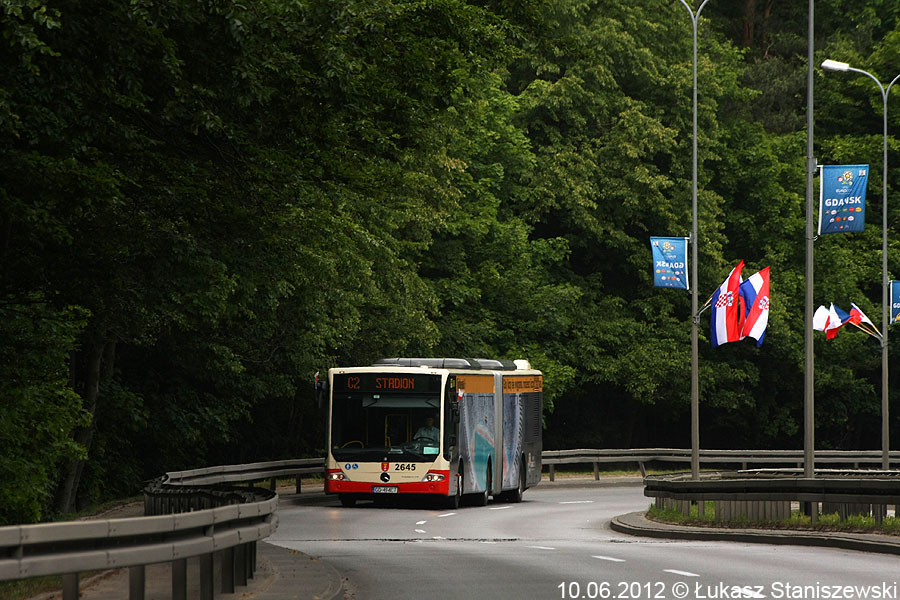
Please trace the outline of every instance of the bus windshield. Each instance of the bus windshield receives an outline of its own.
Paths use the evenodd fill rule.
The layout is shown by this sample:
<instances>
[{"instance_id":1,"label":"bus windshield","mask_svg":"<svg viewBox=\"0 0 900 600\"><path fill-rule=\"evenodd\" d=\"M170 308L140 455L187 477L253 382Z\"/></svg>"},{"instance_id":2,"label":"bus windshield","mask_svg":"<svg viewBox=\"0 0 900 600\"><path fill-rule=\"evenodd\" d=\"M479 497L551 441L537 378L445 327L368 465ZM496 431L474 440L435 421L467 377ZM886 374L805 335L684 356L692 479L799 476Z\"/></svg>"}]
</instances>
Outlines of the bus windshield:
<instances>
[{"instance_id":1,"label":"bus windshield","mask_svg":"<svg viewBox=\"0 0 900 600\"><path fill-rule=\"evenodd\" d=\"M401 373L350 373L335 375L333 380L331 444L332 454L337 461L434 461L440 451L441 434L440 429L441 394L441 375L425 375Z\"/></svg>"}]
</instances>

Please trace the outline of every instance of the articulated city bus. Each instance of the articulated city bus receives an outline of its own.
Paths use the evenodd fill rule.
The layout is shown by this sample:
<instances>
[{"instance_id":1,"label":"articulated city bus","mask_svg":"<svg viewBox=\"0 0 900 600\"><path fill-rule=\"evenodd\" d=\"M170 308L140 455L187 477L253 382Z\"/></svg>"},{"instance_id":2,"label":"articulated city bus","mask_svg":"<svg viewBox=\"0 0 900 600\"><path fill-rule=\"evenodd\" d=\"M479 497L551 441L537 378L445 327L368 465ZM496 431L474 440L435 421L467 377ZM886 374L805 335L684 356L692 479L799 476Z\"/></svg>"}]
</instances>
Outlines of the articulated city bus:
<instances>
[{"instance_id":1,"label":"articulated city bus","mask_svg":"<svg viewBox=\"0 0 900 600\"><path fill-rule=\"evenodd\" d=\"M447 498L446 505L456 508L464 496L478 505L486 504L490 495L510 502L520 502L524 490L540 482L542 441L542 374L523 360L509 361L439 358L395 358L378 360L372 367L330 368L328 375L328 408L326 477L325 492L338 495L343 506L352 506L359 499L384 499L397 494L421 494Z\"/></svg>"}]
</instances>

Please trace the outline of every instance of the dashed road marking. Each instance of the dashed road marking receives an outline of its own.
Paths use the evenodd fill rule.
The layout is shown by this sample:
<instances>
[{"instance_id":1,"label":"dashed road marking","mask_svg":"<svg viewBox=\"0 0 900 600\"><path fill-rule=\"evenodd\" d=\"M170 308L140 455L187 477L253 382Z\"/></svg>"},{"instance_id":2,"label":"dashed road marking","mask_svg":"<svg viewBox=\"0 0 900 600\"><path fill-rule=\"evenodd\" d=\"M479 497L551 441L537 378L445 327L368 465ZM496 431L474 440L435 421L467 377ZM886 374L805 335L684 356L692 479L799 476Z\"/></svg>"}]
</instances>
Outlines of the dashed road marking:
<instances>
[{"instance_id":1,"label":"dashed road marking","mask_svg":"<svg viewBox=\"0 0 900 600\"><path fill-rule=\"evenodd\" d=\"M683 576L688 577L699 577L699 575L694 573L679 570L671 569L664 569L664 572Z\"/></svg>"},{"instance_id":2,"label":"dashed road marking","mask_svg":"<svg viewBox=\"0 0 900 600\"><path fill-rule=\"evenodd\" d=\"M626 562L625 559L616 558L612 557L597 555L593 555L592 557L596 559L613 562Z\"/></svg>"},{"instance_id":3,"label":"dashed road marking","mask_svg":"<svg viewBox=\"0 0 900 600\"><path fill-rule=\"evenodd\" d=\"M556 548L554 547L538 546L532 545L527 547L529 547L529 548L545 550L556 550Z\"/></svg>"}]
</instances>

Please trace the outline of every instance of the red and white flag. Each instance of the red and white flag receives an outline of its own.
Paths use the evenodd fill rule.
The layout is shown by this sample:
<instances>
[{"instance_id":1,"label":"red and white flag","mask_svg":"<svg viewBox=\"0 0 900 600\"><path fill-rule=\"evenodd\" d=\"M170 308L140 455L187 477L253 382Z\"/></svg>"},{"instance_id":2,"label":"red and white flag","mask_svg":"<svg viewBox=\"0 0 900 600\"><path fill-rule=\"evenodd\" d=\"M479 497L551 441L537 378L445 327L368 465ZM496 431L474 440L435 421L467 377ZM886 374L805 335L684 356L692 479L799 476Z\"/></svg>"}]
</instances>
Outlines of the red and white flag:
<instances>
[{"instance_id":1,"label":"red and white flag","mask_svg":"<svg viewBox=\"0 0 900 600\"><path fill-rule=\"evenodd\" d=\"M813 317L813 329L826 332L826 339L833 339L842 326L850 319L850 315L837 307L831 302L829 309L822 306L819 307Z\"/></svg>"},{"instance_id":2,"label":"red and white flag","mask_svg":"<svg viewBox=\"0 0 900 600\"><path fill-rule=\"evenodd\" d=\"M742 300L740 296L741 274L744 264L742 259L726 279L714 293L711 299L712 308L711 315L711 340L713 349L724 343L740 341L745 313Z\"/></svg>"},{"instance_id":3,"label":"red and white flag","mask_svg":"<svg viewBox=\"0 0 900 600\"><path fill-rule=\"evenodd\" d=\"M770 305L770 268L766 267L743 282L740 286L740 294L744 302L746 317L742 329L740 339L750 337L756 340L758 348L762 345L767 325Z\"/></svg>"}]
</instances>

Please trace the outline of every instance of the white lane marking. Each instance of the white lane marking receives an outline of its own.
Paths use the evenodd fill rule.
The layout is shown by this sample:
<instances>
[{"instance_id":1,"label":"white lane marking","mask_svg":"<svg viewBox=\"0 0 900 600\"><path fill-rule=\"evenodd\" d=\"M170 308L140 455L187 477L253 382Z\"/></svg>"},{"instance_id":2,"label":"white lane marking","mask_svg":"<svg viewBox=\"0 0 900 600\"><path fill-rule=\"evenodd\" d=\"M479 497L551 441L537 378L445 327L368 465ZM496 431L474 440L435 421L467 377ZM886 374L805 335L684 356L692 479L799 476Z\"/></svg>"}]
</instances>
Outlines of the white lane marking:
<instances>
[{"instance_id":1,"label":"white lane marking","mask_svg":"<svg viewBox=\"0 0 900 600\"><path fill-rule=\"evenodd\" d=\"M490 541L483 541L480 543L487 544L495 544L498 542Z\"/></svg>"},{"instance_id":2,"label":"white lane marking","mask_svg":"<svg viewBox=\"0 0 900 600\"><path fill-rule=\"evenodd\" d=\"M502 506L498 507L489 507L489 510L503 510L513 508L510 506Z\"/></svg>"},{"instance_id":3,"label":"white lane marking","mask_svg":"<svg viewBox=\"0 0 900 600\"><path fill-rule=\"evenodd\" d=\"M440 540L447 539L441 536L433 536L434 537L431 539Z\"/></svg>"},{"instance_id":4,"label":"white lane marking","mask_svg":"<svg viewBox=\"0 0 900 600\"><path fill-rule=\"evenodd\" d=\"M559 502L559 504L583 504L592 503L595 501L588 500L585 500L581 501L567 501Z\"/></svg>"},{"instance_id":5,"label":"white lane marking","mask_svg":"<svg viewBox=\"0 0 900 600\"><path fill-rule=\"evenodd\" d=\"M415 532L421 534L427 533L426 532L426 531L422 529L415 529Z\"/></svg>"},{"instance_id":6,"label":"white lane marking","mask_svg":"<svg viewBox=\"0 0 900 600\"><path fill-rule=\"evenodd\" d=\"M529 547L529 548L545 550L556 550L556 548L555 547L537 546L532 545L527 547Z\"/></svg>"},{"instance_id":7,"label":"white lane marking","mask_svg":"<svg viewBox=\"0 0 900 600\"><path fill-rule=\"evenodd\" d=\"M427 523L427 520L423 520L416 522L416 525L423 525Z\"/></svg>"},{"instance_id":8,"label":"white lane marking","mask_svg":"<svg viewBox=\"0 0 900 600\"><path fill-rule=\"evenodd\" d=\"M612 557L596 555L593 556L593 558L606 561L615 562L626 562L625 559L616 558Z\"/></svg>"},{"instance_id":9,"label":"white lane marking","mask_svg":"<svg viewBox=\"0 0 900 600\"><path fill-rule=\"evenodd\" d=\"M694 573L679 570L671 569L665 569L662 571L669 573L683 576L688 577L699 577L699 575Z\"/></svg>"},{"instance_id":10,"label":"white lane marking","mask_svg":"<svg viewBox=\"0 0 900 600\"><path fill-rule=\"evenodd\" d=\"M456 515L458 513L452 512L451 513L447 513L438 515L438 518L440 518L452 516Z\"/></svg>"}]
</instances>

